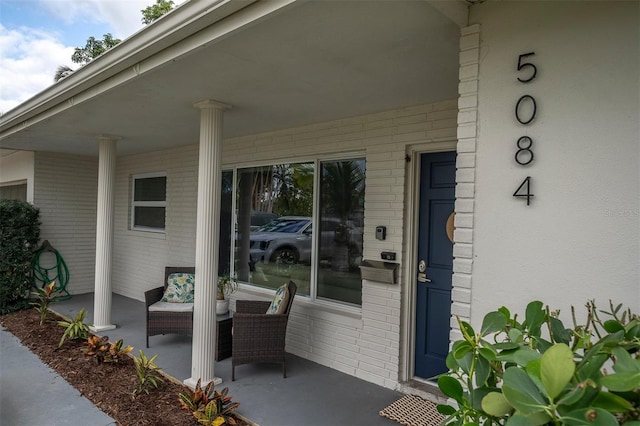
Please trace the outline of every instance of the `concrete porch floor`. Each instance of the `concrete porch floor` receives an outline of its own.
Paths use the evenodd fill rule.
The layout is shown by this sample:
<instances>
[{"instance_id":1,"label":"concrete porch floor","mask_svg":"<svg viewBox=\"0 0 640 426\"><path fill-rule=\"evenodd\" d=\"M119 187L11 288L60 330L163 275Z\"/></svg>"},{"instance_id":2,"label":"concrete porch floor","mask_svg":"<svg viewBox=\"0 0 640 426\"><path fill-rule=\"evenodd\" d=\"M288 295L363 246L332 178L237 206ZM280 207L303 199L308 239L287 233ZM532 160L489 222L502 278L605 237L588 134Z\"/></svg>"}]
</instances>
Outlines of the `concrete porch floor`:
<instances>
[{"instance_id":1,"label":"concrete porch floor","mask_svg":"<svg viewBox=\"0 0 640 426\"><path fill-rule=\"evenodd\" d=\"M256 364L236 367L236 382L231 382L231 357L215 363L215 375L224 381L219 387L229 387L229 393L241 406L237 412L261 426L366 425L394 426L399 424L379 415L379 411L404 395L399 392L387 389L293 355L287 354L287 379L282 378L282 371L280 365ZM191 338L177 335L150 336L150 347L145 349L145 303L114 294L112 302L112 321L117 325L116 329L100 333L109 336L110 340L124 339L125 345L134 345L133 353L137 355L141 348L148 357L158 353L157 363L165 372L181 382L190 376L191 360ZM73 318L82 307L87 311L86 322L91 323L93 319L93 293L72 296L70 300L53 303L50 308L62 315Z\"/></svg>"}]
</instances>

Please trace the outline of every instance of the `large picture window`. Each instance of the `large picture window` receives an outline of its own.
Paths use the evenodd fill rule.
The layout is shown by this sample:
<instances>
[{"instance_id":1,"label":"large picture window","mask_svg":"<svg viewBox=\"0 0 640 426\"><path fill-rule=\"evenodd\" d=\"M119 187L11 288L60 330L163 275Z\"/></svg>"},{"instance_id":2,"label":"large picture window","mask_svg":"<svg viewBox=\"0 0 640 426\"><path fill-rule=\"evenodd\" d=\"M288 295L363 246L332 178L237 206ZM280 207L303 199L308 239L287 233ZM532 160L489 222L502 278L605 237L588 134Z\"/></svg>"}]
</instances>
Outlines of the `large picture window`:
<instances>
[{"instance_id":1,"label":"large picture window","mask_svg":"<svg viewBox=\"0 0 640 426\"><path fill-rule=\"evenodd\" d=\"M138 230L156 232L164 232L165 228L166 204L166 173L152 173L154 174L134 175L132 181L132 186L131 229Z\"/></svg>"},{"instance_id":2,"label":"large picture window","mask_svg":"<svg viewBox=\"0 0 640 426\"><path fill-rule=\"evenodd\" d=\"M350 160L348 161L322 162L320 166L321 175L320 188L319 229L320 237L318 241L320 259L317 278L317 297L342 301L353 304L361 305L361 282L359 267L362 258L364 213L365 160Z\"/></svg>"},{"instance_id":3,"label":"large picture window","mask_svg":"<svg viewBox=\"0 0 640 426\"><path fill-rule=\"evenodd\" d=\"M257 286L275 289L288 280L296 282L299 294L315 299L325 299L361 306L361 281L358 268L362 252L362 243L365 161L360 159L342 161L293 163L238 169L236 181L235 249L233 255L234 272L239 280Z\"/></svg>"}]
</instances>

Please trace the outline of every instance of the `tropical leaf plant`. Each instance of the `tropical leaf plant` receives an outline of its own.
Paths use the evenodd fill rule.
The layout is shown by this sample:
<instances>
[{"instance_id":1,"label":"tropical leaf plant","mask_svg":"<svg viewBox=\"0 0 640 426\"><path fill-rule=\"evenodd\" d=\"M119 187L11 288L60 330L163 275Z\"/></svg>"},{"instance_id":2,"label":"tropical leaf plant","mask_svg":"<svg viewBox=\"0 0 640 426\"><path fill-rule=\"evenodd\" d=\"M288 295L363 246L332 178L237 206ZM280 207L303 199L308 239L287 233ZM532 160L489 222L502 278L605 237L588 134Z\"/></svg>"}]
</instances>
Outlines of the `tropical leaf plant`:
<instances>
[{"instance_id":1,"label":"tropical leaf plant","mask_svg":"<svg viewBox=\"0 0 640 426\"><path fill-rule=\"evenodd\" d=\"M56 289L56 282L52 280L52 282L32 293L36 297L37 301L31 303L34 308L40 315L40 325L43 325L48 315L49 310L49 306L56 297L58 292Z\"/></svg>"},{"instance_id":2,"label":"tropical leaf plant","mask_svg":"<svg viewBox=\"0 0 640 426\"><path fill-rule=\"evenodd\" d=\"M199 379L193 392L179 393L178 396L181 403L181 409L188 410L194 412L204 408L208 403L211 397L213 396L214 386L213 382L208 383L204 390L201 388L201 379Z\"/></svg>"},{"instance_id":3,"label":"tropical leaf plant","mask_svg":"<svg viewBox=\"0 0 640 426\"><path fill-rule=\"evenodd\" d=\"M83 307L76 315L74 319L70 321L58 321L58 325L66 328L62 336L58 346L61 347L66 339L68 338L72 340L87 339L90 333L90 328L91 324L84 323L84 319L86 315L86 311Z\"/></svg>"},{"instance_id":4,"label":"tropical leaf plant","mask_svg":"<svg viewBox=\"0 0 640 426\"><path fill-rule=\"evenodd\" d=\"M199 379L193 392L179 394L179 399L181 403L182 409L190 410L200 424L216 426L227 425L236 425L235 412L240 404L232 401L232 397L228 395L229 389L225 387L222 391L214 390L213 382L208 383L204 390L201 388L201 379Z\"/></svg>"},{"instance_id":5,"label":"tropical leaf plant","mask_svg":"<svg viewBox=\"0 0 640 426\"><path fill-rule=\"evenodd\" d=\"M155 362L158 355L154 355L150 358L147 357L142 350L139 350L140 357L133 356L136 370L136 375L138 384L135 390L134 388L133 395L135 396L142 393L149 394L150 390L158 388L160 383L164 382L164 378L162 377L161 370Z\"/></svg>"},{"instance_id":6,"label":"tropical leaf plant","mask_svg":"<svg viewBox=\"0 0 640 426\"><path fill-rule=\"evenodd\" d=\"M108 336L99 337L99 336L92 335L88 337L86 344L86 348L82 349L85 355L95 357L97 363L117 363L120 361L121 357L127 354L133 350L133 346L129 345L123 348L123 339L120 339L113 343L109 342Z\"/></svg>"},{"instance_id":7,"label":"tropical leaf plant","mask_svg":"<svg viewBox=\"0 0 640 426\"><path fill-rule=\"evenodd\" d=\"M528 304L522 322L505 307L489 313L484 318L479 332L475 332L471 325L457 318L464 339L454 343L446 361L449 372L438 377L439 389L456 404L438 406L439 412L447 416L446 425L464 425L471 424L521 426L552 425L615 425L640 426L640 317L610 303L610 312L599 311L593 301L587 302L587 324L577 325L573 309L574 327L568 328L541 302L535 301ZM600 313L609 317L605 322L600 319ZM614 372L608 373L606 366L610 366Z\"/></svg>"}]
</instances>

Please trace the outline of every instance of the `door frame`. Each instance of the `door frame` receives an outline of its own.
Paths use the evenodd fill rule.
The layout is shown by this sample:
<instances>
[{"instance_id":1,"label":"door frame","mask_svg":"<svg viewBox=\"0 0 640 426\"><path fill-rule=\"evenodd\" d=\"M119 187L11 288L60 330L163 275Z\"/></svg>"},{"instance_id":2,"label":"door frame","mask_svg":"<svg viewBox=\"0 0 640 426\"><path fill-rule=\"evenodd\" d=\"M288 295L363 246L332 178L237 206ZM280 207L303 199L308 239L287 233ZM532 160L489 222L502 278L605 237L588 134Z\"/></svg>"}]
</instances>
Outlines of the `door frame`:
<instances>
[{"instance_id":1,"label":"door frame","mask_svg":"<svg viewBox=\"0 0 640 426\"><path fill-rule=\"evenodd\" d=\"M402 363L400 370L400 381L405 382L412 380L431 383L415 376L414 366L415 360L415 326L417 285L414 277L417 270L417 243L419 198L420 182L420 155L425 154L452 151L456 152L457 140L453 139L448 139L442 141L412 145L407 147L406 155L409 162L406 196L407 202L407 212L405 224L405 247L406 259L403 272L406 282L405 291L403 291L401 316L402 332L401 339L404 343L401 347L401 357Z\"/></svg>"}]
</instances>

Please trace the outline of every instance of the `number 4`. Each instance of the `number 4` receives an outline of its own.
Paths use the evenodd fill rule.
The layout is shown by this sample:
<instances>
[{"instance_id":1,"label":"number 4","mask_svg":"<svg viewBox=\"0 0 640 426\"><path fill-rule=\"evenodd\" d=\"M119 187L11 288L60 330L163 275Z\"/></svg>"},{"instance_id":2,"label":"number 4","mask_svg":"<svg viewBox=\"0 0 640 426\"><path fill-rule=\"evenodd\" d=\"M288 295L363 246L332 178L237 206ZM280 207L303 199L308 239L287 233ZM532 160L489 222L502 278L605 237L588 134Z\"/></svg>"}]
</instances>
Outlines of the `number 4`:
<instances>
[{"instance_id":1,"label":"number 4","mask_svg":"<svg viewBox=\"0 0 640 426\"><path fill-rule=\"evenodd\" d=\"M531 197L535 196L531 191L531 176L527 176L513 194L514 197L526 197L527 205L530 205Z\"/></svg>"}]
</instances>

